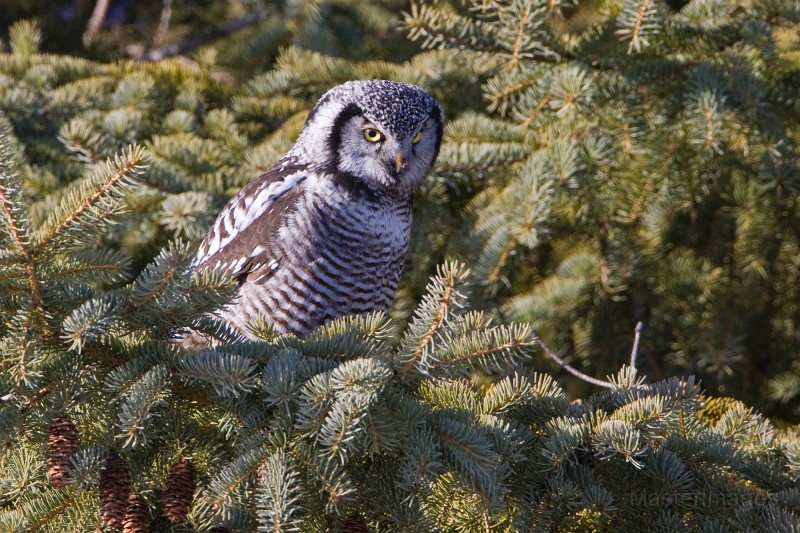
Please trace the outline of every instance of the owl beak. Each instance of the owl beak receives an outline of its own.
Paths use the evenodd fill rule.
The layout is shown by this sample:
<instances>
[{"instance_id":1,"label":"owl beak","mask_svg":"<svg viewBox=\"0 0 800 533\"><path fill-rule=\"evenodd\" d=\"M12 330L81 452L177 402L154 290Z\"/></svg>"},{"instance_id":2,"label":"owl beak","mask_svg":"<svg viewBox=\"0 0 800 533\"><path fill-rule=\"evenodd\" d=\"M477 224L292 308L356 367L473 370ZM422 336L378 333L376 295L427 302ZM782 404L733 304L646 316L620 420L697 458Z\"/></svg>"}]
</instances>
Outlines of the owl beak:
<instances>
[{"instance_id":1,"label":"owl beak","mask_svg":"<svg viewBox=\"0 0 800 533\"><path fill-rule=\"evenodd\" d=\"M404 160L404 156L403 152L398 152L395 157L396 169L397 173L399 173L403 166Z\"/></svg>"}]
</instances>

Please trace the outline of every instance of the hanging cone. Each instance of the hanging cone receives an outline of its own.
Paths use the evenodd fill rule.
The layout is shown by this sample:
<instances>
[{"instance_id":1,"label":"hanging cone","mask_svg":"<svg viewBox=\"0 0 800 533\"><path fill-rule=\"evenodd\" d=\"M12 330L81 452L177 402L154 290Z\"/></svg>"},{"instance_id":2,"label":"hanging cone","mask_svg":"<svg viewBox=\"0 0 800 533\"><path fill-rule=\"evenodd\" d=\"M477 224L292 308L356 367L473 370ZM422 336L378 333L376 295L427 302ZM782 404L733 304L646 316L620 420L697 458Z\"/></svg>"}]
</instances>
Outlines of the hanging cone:
<instances>
[{"instance_id":1,"label":"hanging cone","mask_svg":"<svg viewBox=\"0 0 800 533\"><path fill-rule=\"evenodd\" d=\"M126 513L130 491L130 482L127 463L117 455L115 451L111 450L104 468L101 472L99 484L100 502L100 514L106 528L113 530L118 530L122 528Z\"/></svg>"},{"instance_id":2,"label":"hanging cone","mask_svg":"<svg viewBox=\"0 0 800 533\"><path fill-rule=\"evenodd\" d=\"M123 524L123 533L148 533L149 529L150 516L149 509L146 502L142 496L134 493L129 496L127 508Z\"/></svg>"},{"instance_id":3,"label":"hanging cone","mask_svg":"<svg viewBox=\"0 0 800 533\"><path fill-rule=\"evenodd\" d=\"M176 524L185 520L190 506L193 500L193 496L196 488L196 473L192 464L188 461L184 459L180 459L170 467L166 480L166 486L164 492L164 508L165 514L170 521Z\"/></svg>"},{"instance_id":4,"label":"hanging cone","mask_svg":"<svg viewBox=\"0 0 800 533\"><path fill-rule=\"evenodd\" d=\"M352 514L347 518L343 524L340 529L340 533L368 533L369 530L365 521L360 515L356 514Z\"/></svg>"},{"instance_id":5,"label":"hanging cone","mask_svg":"<svg viewBox=\"0 0 800 533\"><path fill-rule=\"evenodd\" d=\"M230 530L229 530L223 526L216 526L209 530L209 533L230 533Z\"/></svg>"},{"instance_id":6,"label":"hanging cone","mask_svg":"<svg viewBox=\"0 0 800 533\"><path fill-rule=\"evenodd\" d=\"M50 426L48 440L48 476L51 483L58 488L63 488L66 484L68 478L69 458L78 451L78 444L77 431L75 426L68 415L63 414L54 418Z\"/></svg>"}]
</instances>

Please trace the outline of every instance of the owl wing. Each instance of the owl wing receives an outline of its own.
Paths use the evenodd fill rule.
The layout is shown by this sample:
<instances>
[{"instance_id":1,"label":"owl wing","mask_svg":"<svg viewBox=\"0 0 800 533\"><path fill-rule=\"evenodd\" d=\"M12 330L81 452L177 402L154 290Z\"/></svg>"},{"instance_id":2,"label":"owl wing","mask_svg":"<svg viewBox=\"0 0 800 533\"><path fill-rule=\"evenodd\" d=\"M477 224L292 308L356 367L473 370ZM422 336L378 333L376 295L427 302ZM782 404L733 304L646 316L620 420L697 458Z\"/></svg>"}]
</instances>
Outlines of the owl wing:
<instances>
[{"instance_id":1,"label":"owl wing","mask_svg":"<svg viewBox=\"0 0 800 533\"><path fill-rule=\"evenodd\" d=\"M284 216L296 203L299 186L307 177L306 168L290 160L283 160L246 186L230 200L220 213L199 248L194 264L198 270L208 269L226 273L241 280L251 279L274 270L280 263L281 258L274 253L271 246L275 239Z\"/></svg>"}]
</instances>

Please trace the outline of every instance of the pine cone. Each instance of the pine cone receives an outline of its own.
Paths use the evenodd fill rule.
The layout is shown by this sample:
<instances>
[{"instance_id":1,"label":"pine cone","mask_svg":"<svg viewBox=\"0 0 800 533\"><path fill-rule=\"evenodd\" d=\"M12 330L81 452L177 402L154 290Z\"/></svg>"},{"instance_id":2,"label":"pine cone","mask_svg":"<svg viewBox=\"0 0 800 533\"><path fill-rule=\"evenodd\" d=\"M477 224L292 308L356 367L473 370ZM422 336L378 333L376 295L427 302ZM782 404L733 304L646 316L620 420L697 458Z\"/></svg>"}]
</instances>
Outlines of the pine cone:
<instances>
[{"instance_id":1,"label":"pine cone","mask_svg":"<svg viewBox=\"0 0 800 533\"><path fill-rule=\"evenodd\" d=\"M230 532L226 527L222 526L216 526L211 529L210 529L208 533L230 533Z\"/></svg>"},{"instance_id":2,"label":"pine cone","mask_svg":"<svg viewBox=\"0 0 800 533\"><path fill-rule=\"evenodd\" d=\"M68 415L62 414L54 419L50 425L48 441L48 476L52 484L58 488L63 488L66 484L68 478L69 458L78 451L77 429Z\"/></svg>"},{"instance_id":3,"label":"pine cone","mask_svg":"<svg viewBox=\"0 0 800 533\"><path fill-rule=\"evenodd\" d=\"M196 474L195 469L191 463L185 459L181 459L170 467L166 481L166 486L164 492L164 508L165 514L170 521L176 524L183 521L186 517L189 508L193 500L193 496L196 488Z\"/></svg>"},{"instance_id":4,"label":"pine cone","mask_svg":"<svg viewBox=\"0 0 800 533\"><path fill-rule=\"evenodd\" d=\"M101 472L99 485L100 499L100 514L106 528L118 531L122 528L127 509L130 490L130 481L127 463L117 455L115 451L111 450L104 468Z\"/></svg>"},{"instance_id":5,"label":"pine cone","mask_svg":"<svg viewBox=\"0 0 800 533\"><path fill-rule=\"evenodd\" d=\"M356 514L351 514L345 521L342 525L340 529L340 533L368 533L369 531L366 523L364 519L360 515Z\"/></svg>"},{"instance_id":6,"label":"pine cone","mask_svg":"<svg viewBox=\"0 0 800 533\"><path fill-rule=\"evenodd\" d=\"M128 503L123 525L123 533L148 533L149 529L149 524L150 518L149 509L146 502L142 496L134 493L129 496Z\"/></svg>"}]
</instances>

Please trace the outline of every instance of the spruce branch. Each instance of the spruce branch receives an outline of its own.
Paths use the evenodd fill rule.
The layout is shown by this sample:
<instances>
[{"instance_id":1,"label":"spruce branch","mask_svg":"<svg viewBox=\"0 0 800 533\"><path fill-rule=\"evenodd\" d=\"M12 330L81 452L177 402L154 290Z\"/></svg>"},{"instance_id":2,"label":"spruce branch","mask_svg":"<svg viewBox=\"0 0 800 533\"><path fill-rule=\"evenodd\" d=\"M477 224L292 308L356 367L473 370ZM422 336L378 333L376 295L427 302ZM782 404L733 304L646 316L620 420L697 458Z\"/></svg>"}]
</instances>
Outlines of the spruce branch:
<instances>
[{"instance_id":1,"label":"spruce branch","mask_svg":"<svg viewBox=\"0 0 800 533\"><path fill-rule=\"evenodd\" d=\"M23 309L16 312L7 325L9 331L14 334L13 345L17 346L13 358L9 356L8 361L9 373L17 384L23 384L29 388L36 388L41 375L36 363L40 361L37 356L36 344L31 334L34 320L34 311Z\"/></svg>"},{"instance_id":2,"label":"spruce branch","mask_svg":"<svg viewBox=\"0 0 800 533\"><path fill-rule=\"evenodd\" d=\"M258 381L255 364L250 358L237 354L214 351L206 351L189 354L179 360L179 373L192 381L202 381L213 387L216 393L222 396L237 397L253 389Z\"/></svg>"},{"instance_id":3,"label":"spruce branch","mask_svg":"<svg viewBox=\"0 0 800 533\"><path fill-rule=\"evenodd\" d=\"M96 163L103 160L103 156L101 152L105 149L109 141L108 136L98 131L93 125L83 118L78 117L73 119L66 123L60 128L58 136L59 141L71 152L72 152L77 160L86 163Z\"/></svg>"},{"instance_id":4,"label":"spruce branch","mask_svg":"<svg viewBox=\"0 0 800 533\"><path fill-rule=\"evenodd\" d=\"M340 507L352 502L357 496L356 488L346 471L337 461L326 454L316 454L312 448L300 441L295 447L287 451L295 462L305 468L313 487L321 489L321 495L325 501L325 509L329 512L336 512Z\"/></svg>"},{"instance_id":5,"label":"spruce branch","mask_svg":"<svg viewBox=\"0 0 800 533\"><path fill-rule=\"evenodd\" d=\"M83 282L94 284L113 284L122 281L127 277L131 259L125 252L113 250L83 250L60 258L53 264L44 263L41 273L48 279L67 281L72 283Z\"/></svg>"},{"instance_id":6,"label":"spruce branch","mask_svg":"<svg viewBox=\"0 0 800 533\"><path fill-rule=\"evenodd\" d=\"M658 0L625 0L622 7L622 11L617 20L620 27L615 33L623 40L629 40L628 54L640 52L642 48L650 45L648 37L657 33L661 29L660 6Z\"/></svg>"},{"instance_id":7,"label":"spruce branch","mask_svg":"<svg viewBox=\"0 0 800 533\"><path fill-rule=\"evenodd\" d=\"M446 13L431 6L423 4L412 3L410 13L406 14L404 23L411 40L423 39L423 48L432 48L442 45L469 49L484 52L497 52L501 51L496 38L496 30L491 26L475 20L452 13Z\"/></svg>"},{"instance_id":8,"label":"spruce branch","mask_svg":"<svg viewBox=\"0 0 800 533\"><path fill-rule=\"evenodd\" d=\"M9 44L13 54L24 59L28 59L39 51L42 39L42 34L41 29L35 21L31 20L21 20L12 25L9 31Z\"/></svg>"},{"instance_id":9,"label":"spruce branch","mask_svg":"<svg viewBox=\"0 0 800 533\"><path fill-rule=\"evenodd\" d=\"M524 11L517 20L518 26L511 53L511 62L513 67L518 67L522 59L522 49L525 37L528 32L527 26L532 15L532 3L526 3Z\"/></svg>"},{"instance_id":10,"label":"spruce branch","mask_svg":"<svg viewBox=\"0 0 800 533\"><path fill-rule=\"evenodd\" d=\"M256 506L259 518L259 531L272 531L280 533L300 532L303 528L300 520L301 498L300 476L297 471L297 467L291 457L283 449L278 449L267 459L259 472L258 483L256 494Z\"/></svg>"},{"instance_id":11,"label":"spruce branch","mask_svg":"<svg viewBox=\"0 0 800 533\"><path fill-rule=\"evenodd\" d=\"M222 507L231 501L244 484L253 479L259 468L269 456L269 451L262 443L259 445L243 451L230 463L223 466L210 480L208 486L209 493L207 497L213 506Z\"/></svg>"},{"instance_id":12,"label":"spruce branch","mask_svg":"<svg viewBox=\"0 0 800 533\"><path fill-rule=\"evenodd\" d=\"M102 342L124 330L123 326L122 315L126 304L124 295L120 292L110 292L100 297L86 301L65 318L62 324L62 333L61 338L63 342L69 343L68 349L81 352L88 342Z\"/></svg>"},{"instance_id":13,"label":"spruce branch","mask_svg":"<svg viewBox=\"0 0 800 533\"><path fill-rule=\"evenodd\" d=\"M479 273L485 272L482 277L485 281L484 284L489 287L495 286L500 280L507 262L511 255L519 245L517 241L505 228L496 233L487 243L485 247L477 269Z\"/></svg>"},{"instance_id":14,"label":"spruce branch","mask_svg":"<svg viewBox=\"0 0 800 533\"><path fill-rule=\"evenodd\" d=\"M149 440L149 426L158 415L155 411L159 405L165 402L165 394L168 389L170 374L168 369L162 365L156 365L137 380L125 393L118 411L118 419L117 424L118 438L124 439L123 448L132 448L146 444Z\"/></svg>"},{"instance_id":15,"label":"spruce branch","mask_svg":"<svg viewBox=\"0 0 800 533\"><path fill-rule=\"evenodd\" d=\"M545 4L533 1L513 2L508 6L498 7L497 12L497 19L496 24L499 28L500 40L508 51L501 55L510 56L509 69L519 68L523 61L539 60L543 62L558 63L564 59L559 53L555 52L549 42L551 38L546 28L546 23L552 7Z\"/></svg>"},{"instance_id":16,"label":"spruce branch","mask_svg":"<svg viewBox=\"0 0 800 533\"><path fill-rule=\"evenodd\" d=\"M487 109L505 115L508 110L524 91L537 85L539 80L535 73L527 69L520 69L510 72L502 72L489 79L484 86L484 94L489 103Z\"/></svg>"},{"instance_id":17,"label":"spruce branch","mask_svg":"<svg viewBox=\"0 0 800 533\"><path fill-rule=\"evenodd\" d=\"M612 91L607 93L603 98L595 100L592 106L587 112L587 116L592 116L606 109L608 105L618 101L625 101L627 97L633 94L641 95L654 86L668 87L666 82L676 77L685 71L695 67L705 58L701 55L700 57L681 57L665 59L660 58L652 60L653 69L644 69L639 73L636 69L631 72L635 77L635 83L626 83L616 87L611 86Z\"/></svg>"},{"instance_id":18,"label":"spruce branch","mask_svg":"<svg viewBox=\"0 0 800 533\"><path fill-rule=\"evenodd\" d=\"M56 490L41 492L27 499L15 510L0 517L0 526L9 531L17 531L21 530L35 532L48 529L48 526L57 528L63 518L64 513L79 500L86 498L86 493L73 486L68 486L63 490Z\"/></svg>"},{"instance_id":19,"label":"spruce branch","mask_svg":"<svg viewBox=\"0 0 800 533\"><path fill-rule=\"evenodd\" d=\"M366 430L370 408L379 401L381 392L386 383L392 375L391 369L385 364L379 361L362 359L347 362L340 365L331 372L330 385L335 394L335 398L326 413L324 421L320 424L316 439L326 453L332 456L338 456L339 461L344 464L357 445L356 437Z\"/></svg>"},{"instance_id":20,"label":"spruce branch","mask_svg":"<svg viewBox=\"0 0 800 533\"><path fill-rule=\"evenodd\" d=\"M149 163L149 156L143 147L132 145L115 156L113 162L107 161L106 168L111 175L97 185L88 197L62 219L58 225L38 240L35 249L36 254L41 253L44 248L50 246L52 241L71 229L80 227L85 224L95 223L106 219L108 215L101 210L108 211L108 206L103 205L102 200L109 200L113 203L119 202L119 194L133 183L133 179L142 173Z\"/></svg>"},{"instance_id":21,"label":"spruce branch","mask_svg":"<svg viewBox=\"0 0 800 533\"><path fill-rule=\"evenodd\" d=\"M401 347L398 362L400 366L399 375L402 379L415 367L429 349L434 340L439 329L447 319L452 307L459 307L464 304L465 297L458 291L465 287L468 271L463 265L456 263L447 263L441 267L437 268L437 276L427 285L427 294L415 313L415 318L404 337Z\"/></svg>"},{"instance_id":22,"label":"spruce branch","mask_svg":"<svg viewBox=\"0 0 800 533\"><path fill-rule=\"evenodd\" d=\"M460 421L439 416L434 416L432 420L434 433L441 439L443 458L456 469L460 478L466 485L479 494L482 499L488 506L492 507L497 504L500 488L497 483L496 472L499 461L499 457L488 439L479 433L469 424Z\"/></svg>"},{"instance_id":23,"label":"spruce branch","mask_svg":"<svg viewBox=\"0 0 800 533\"><path fill-rule=\"evenodd\" d=\"M446 368L452 366L464 366L468 368L479 368L484 369L507 368L521 363L528 355L526 348L536 344L536 337L530 327L526 325L511 325L477 329L449 340L446 346L436 352L429 364L432 368Z\"/></svg>"},{"instance_id":24,"label":"spruce branch","mask_svg":"<svg viewBox=\"0 0 800 533\"><path fill-rule=\"evenodd\" d=\"M27 227L27 213L24 208L20 193L21 186L14 162L14 155L11 144L11 125L4 115L0 114L0 207L3 217L3 228L10 237L12 246L16 249L17 255L22 261L24 265L31 297L31 308L45 336L50 337L52 333L48 322L46 308L42 295L42 290L37 269L36 250L32 249ZM32 324L28 321L21 339L22 344L27 342L27 331Z\"/></svg>"}]
</instances>

